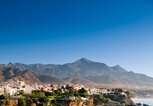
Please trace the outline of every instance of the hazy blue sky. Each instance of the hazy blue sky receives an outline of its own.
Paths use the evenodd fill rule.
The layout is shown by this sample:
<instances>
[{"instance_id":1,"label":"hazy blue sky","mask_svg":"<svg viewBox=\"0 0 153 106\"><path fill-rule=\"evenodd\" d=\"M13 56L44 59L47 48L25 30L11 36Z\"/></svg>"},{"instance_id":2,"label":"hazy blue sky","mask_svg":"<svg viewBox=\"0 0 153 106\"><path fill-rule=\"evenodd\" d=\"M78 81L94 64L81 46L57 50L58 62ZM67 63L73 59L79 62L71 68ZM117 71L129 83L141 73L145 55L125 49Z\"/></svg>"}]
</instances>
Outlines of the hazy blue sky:
<instances>
[{"instance_id":1,"label":"hazy blue sky","mask_svg":"<svg viewBox=\"0 0 153 106\"><path fill-rule=\"evenodd\" d=\"M109 65L114 65L119 64L130 71L131 70L135 72L144 73L153 77L153 0L1 0L0 3L0 63L16 62L27 63L56 63L60 64L74 61L80 58L85 57L92 60L96 61L103 62Z\"/></svg>"}]
</instances>

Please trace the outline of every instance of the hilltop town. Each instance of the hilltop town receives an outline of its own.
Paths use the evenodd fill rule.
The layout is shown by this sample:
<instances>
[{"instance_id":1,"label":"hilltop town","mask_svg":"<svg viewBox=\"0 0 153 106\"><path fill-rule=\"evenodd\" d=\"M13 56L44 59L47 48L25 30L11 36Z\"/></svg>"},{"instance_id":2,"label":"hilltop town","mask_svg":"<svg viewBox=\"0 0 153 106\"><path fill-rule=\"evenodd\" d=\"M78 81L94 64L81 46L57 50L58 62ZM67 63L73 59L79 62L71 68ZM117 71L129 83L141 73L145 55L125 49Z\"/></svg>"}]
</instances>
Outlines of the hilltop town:
<instances>
[{"instance_id":1,"label":"hilltop town","mask_svg":"<svg viewBox=\"0 0 153 106\"><path fill-rule=\"evenodd\" d=\"M31 83L26 83L23 81L17 81L9 80L9 81L1 83L0 86L0 100L1 106L107 106L111 105L120 106L124 105L127 106L135 106L129 96L129 92L127 91L122 91L124 90L118 88L114 89L98 88L89 88L82 85L77 84L69 85L70 84L62 85L43 84Z\"/></svg>"}]
</instances>

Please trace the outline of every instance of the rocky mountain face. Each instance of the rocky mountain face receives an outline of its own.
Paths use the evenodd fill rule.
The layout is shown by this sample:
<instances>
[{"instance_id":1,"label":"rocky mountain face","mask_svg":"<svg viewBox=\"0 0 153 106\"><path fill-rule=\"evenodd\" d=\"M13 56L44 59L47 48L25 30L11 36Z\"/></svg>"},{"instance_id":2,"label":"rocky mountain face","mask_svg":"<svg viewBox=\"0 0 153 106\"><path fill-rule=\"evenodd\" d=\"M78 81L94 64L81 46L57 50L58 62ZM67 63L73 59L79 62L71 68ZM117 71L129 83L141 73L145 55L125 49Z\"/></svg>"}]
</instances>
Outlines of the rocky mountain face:
<instances>
[{"instance_id":1,"label":"rocky mountain face","mask_svg":"<svg viewBox=\"0 0 153 106\"><path fill-rule=\"evenodd\" d=\"M89 85L96 85L121 86L125 87L130 86L145 86L143 85L149 86L153 86L153 78L147 76L143 74L133 73L135 72L130 72L118 65L114 66L111 67L103 63L95 62L92 61L85 58L82 58L72 63L62 64L64 65L46 64L32 64L26 65L28 64L14 63L10 63L6 65L2 64L1 66L0 64L1 69L0 70L0 75L3 77L0 77L1 82L2 81L9 78L23 78L26 80L30 80L38 82L55 83L79 83ZM10 69L8 68L11 68L11 71L9 71ZM29 71L24 71L27 70Z\"/></svg>"},{"instance_id":2,"label":"rocky mountain face","mask_svg":"<svg viewBox=\"0 0 153 106\"><path fill-rule=\"evenodd\" d=\"M64 81L58 78L56 78L49 76L38 74L29 70L27 70L21 71L20 69L12 67L4 66L6 67L0 67L0 82L6 81L9 80L20 80L31 83L47 83L58 84L65 83Z\"/></svg>"}]
</instances>

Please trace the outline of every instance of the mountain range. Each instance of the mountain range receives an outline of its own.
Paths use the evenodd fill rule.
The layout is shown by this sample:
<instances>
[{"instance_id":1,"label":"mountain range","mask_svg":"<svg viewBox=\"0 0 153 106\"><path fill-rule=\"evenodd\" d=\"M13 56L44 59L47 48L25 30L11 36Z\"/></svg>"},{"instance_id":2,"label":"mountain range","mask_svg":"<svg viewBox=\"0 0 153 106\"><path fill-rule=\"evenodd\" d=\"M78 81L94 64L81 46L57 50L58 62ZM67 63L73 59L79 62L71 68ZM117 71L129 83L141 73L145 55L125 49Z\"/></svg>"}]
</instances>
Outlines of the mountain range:
<instances>
[{"instance_id":1,"label":"mountain range","mask_svg":"<svg viewBox=\"0 0 153 106\"><path fill-rule=\"evenodd\" d=\"M11 79L16 80L22 80L33 83L45 83L60 84L73 83L83 84L89 86L104 86L123 87L152 87L153 85L153 78L150 77L144 74L137 73L131 72L133 71L128 71L120 66L120 65L113 66L109 66L104 63L96 62L89 60L85 58L82 58L72 63L67 63L62 65L48 64L27 64L17 63L1 64L0 67L0 81L6 81Z\"/></svg>"}]
</instances>

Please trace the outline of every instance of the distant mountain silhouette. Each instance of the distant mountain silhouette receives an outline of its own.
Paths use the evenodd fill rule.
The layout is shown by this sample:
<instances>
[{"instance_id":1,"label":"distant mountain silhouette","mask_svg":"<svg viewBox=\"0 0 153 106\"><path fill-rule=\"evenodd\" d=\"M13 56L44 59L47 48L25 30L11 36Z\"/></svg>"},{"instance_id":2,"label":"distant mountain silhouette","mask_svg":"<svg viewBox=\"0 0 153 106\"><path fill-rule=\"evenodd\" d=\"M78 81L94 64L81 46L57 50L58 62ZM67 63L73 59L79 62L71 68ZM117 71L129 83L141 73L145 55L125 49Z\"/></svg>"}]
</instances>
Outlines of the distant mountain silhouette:
<instances>
[{"instance_id":1,"label":"distant mountain silhouette","mask_svg":"<svg viewBox=\"0 0 153 106\"><path fill-rule=\"evenodd\" d=\"M0 72L1 77L0 80L2 81L10 78L20 78L20 79L24 78L24 80L33 80L30 82L56 83L60 84L61 83L79 83L87 85L100 85L113 86L132 87L130 86L136 87L140 87L144 86L148 87L149 86L153 86L153 78L149 77L144 74L134 73L135 72L130 72L123 68L119 65L113 66L109 66L103 63L97 62L92 61L85 58L82 58L72 63L62 64L64 65L46 64L31 64L11 63L4 65L5 64L0 65L1 69L1 74ZM25 70L29 70L27 71L25 73ZM26 77L29 76L31 77Z\"/></svg>"}]
</instances>

